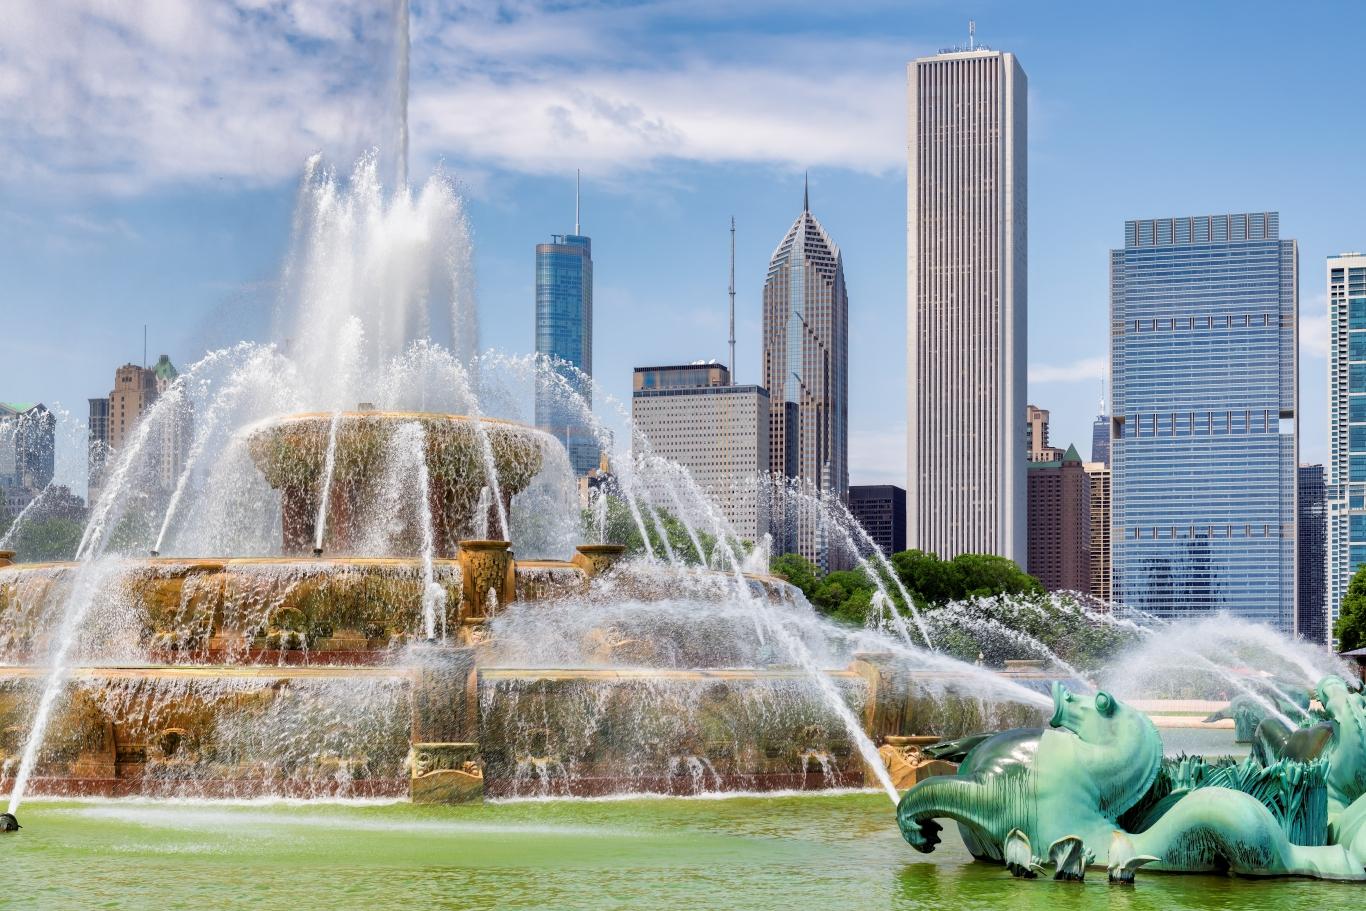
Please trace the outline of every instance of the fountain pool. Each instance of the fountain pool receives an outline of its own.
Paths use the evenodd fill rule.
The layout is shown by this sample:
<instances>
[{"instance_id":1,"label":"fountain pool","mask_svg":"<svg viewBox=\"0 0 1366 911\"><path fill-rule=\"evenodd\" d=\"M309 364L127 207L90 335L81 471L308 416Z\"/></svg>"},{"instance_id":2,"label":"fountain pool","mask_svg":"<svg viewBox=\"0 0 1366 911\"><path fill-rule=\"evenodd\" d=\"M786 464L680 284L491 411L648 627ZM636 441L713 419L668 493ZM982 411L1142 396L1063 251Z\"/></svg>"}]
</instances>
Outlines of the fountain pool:
<instances>
[{"instance_id":1,"label":"fountain pool","mask_svg":"<svg viewBox=\"0 0 1366 911\"><path fill-rule=\"evenodd\" d=\"M324 895L329 908L379 911L427 906L478 909L632 909L722 908L739 911L785 908L858 909L1014 908L1023 911L1100 907L1139 909L1272 907L1286 911L1347 907L1359 900L1357 886L1312 881L1145 875L1135 888L1113 888L1101 875L1080 883L1037 882L1024 887L994 866L974 863L951 826L936 854L909 856L879 793L719 798L715 799L516 802L470 807L332 804L35 801L26 806L23 837L0 840L8 896L21 896L24 909L115 908L251 908L266 911L316 906Z\"/></svg>"}]
</instances>

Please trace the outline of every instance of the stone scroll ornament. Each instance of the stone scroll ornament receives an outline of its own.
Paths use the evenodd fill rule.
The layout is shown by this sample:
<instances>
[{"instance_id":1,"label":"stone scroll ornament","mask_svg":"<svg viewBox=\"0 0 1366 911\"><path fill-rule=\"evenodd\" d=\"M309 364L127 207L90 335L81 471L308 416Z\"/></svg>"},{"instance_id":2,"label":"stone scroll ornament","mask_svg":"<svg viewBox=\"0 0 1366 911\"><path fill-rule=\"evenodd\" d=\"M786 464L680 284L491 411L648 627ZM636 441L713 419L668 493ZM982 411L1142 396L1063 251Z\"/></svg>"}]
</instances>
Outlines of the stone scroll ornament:
<instances>
[{"instance_id":1,"label":"stone scroll ornament","mask_svg":"<svg viewBox=\"0 0 1366 911\"><path fill-rule=\"evenodd\" d=\"M1111 882L1132 883L1140 866L1175 872L1229 872L1252 876L1297 876L1366 882L1366 699L1339 677L1326 677L1315 690L1319 704L1296 730L1271 717L1259 724L1252 758L1242 761L1185 756L1166 760L1160 735L1148 717L1104 692L1082 697L1060 683L1053 684L1054 711L1047 728L1016 729L939 744L926 752L960 764L956 775L926 779L904 793L897 810L899 828L910 846L929 854L940 841L941 819L956 821L965 844L975 859L1003 864L1016 877L1034 878L1052 868L1054 880L1081 880L1089 866L1105 867Z\"/></svg>"}]
</instances>

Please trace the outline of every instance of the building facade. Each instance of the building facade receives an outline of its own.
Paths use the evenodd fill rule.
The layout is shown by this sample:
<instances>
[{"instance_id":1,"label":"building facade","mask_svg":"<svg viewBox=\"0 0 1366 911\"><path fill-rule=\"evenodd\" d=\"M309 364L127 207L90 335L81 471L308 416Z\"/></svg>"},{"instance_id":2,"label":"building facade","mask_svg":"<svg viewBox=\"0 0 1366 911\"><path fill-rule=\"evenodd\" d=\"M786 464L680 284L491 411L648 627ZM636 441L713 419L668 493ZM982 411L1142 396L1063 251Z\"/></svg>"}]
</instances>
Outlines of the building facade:
<instances>
[{"instance_id":1,"label":"building facade","mask_svg":"<svg viewBox=\"0 0 1366 911\"><path fill-rule=\"evenodd\" d=\"M1296 629L1298 637L1325 646L1330 638L1327 591L1328 569L1328 514L1326 494L1325 470L1323 465L1299 465L1297 473L1297 523L1298 583L1296 607Z\"/></svg>"},{"instance_id":2,"label":"building facade","mask_svg":"<svg viewBox=\"0 0 1366 911\"><path fill-rule=\"evenodd\" d=\"M1089 483L1090 511L1090 582L1088 590L1092 597L1108 604L1111 600L1111 471L1108 463L1092 461L1084 464Z\"/></svg>"},{"instance_id":3,"label":"building facade","mask_svg":"<svg viewBox=\"0 0 1366 911\"><path fill-rule=\"evenodd\" d=\"M1366 254L1346 253L1327 258L1326 278L1330 328L1329 410L1330 414L1330 459L1327 469L1329 513L1329 571L1328 576L1329 628L1335 623L1352 574L1366 561Z\"/></svg>"},{"instance_id":4,"label":"building facade","mask_svg":"<svg viewBox=\"0 0 1366 911\"><path fill-rule=\"evenodd\" d=\"M906 491L897 485L851 485L849 489L849 511L883 553L888 556L906 549Z\"/></svg>"},{"instance_id":5,"label":"building facade","mask_svg":"<svg viewBox=\"0 0 1366 911\"><path fill-rule=\"evenodd\" d=\"M1055 461L1062 458L1065 451L1049 444L1049 423L1050 411L1031 405L1026 405L1026 433L1028 458L1030 462L1042 462Z\"/></svg>"},{"instance_id":6,"label":"building facade","mask_svg":"<svg viewBox=\"0 0 1366 911\"><path fill-rule=\"evenodd\" d=\"M590 238L579 233L553 236L551 242L536 245L535 288L535 345L537 354L547 359L549 373L538 382L535 400L536 426L557 437L566 448L572 468L580 476L598 467L600 448L584 412L592 407L591 379L593 370L593 267Z\"/></svg>"},{"instance_id":7,"label":"building facade","mask_svg":"<svg viewBox=\"0 0 1366 911\"><path fill-rule=\"evenodd\" d=\"M1090 551L1092 534L1091 525L1090 480L1075 446L1070 446L1057 460L1031 461L1028 467L1028 570L1050 591L1067 591L1088 592L1091 585Z\"/></svg>"},{"instance_id":8,"label":"building facade","mask_svg":"<svg viewBox=\"0 0 1366 911\"><path fill-rule=\"evenodd\" d=\"M763 333L761 358L765 385L770 397L770 432L769 467L773 478L788 479L802 490L848 504L848 301L841 251L809 209L809 195L804 198L804 208L773 253L763 290ZM775 552L797 552L826 568L842 562L841 552L834 552L820 509L790 497L774 499Z\"/></svg>"},{"instance_id":9,"label":"building facade","mask_svg":"<svg viewBox=\"0 0 1366 911\"><path fill-rule=\"evenodd\" d=\"M87 467L88 471L87 502L93 505L97 500L101 489L110 453L109 430L109 420L111 400L107 397L88 399L87 444Z\"/></svg>"},{"instance_id":10,"label":"building facade","mask_svg":"<svg viewBox=\"0 0 1366 911\"><path fill-rule=\"evenodd\" d=\"M681 465L723 513L737 536L756 543L770 531L770 502L763 476L768 470L770 434L768 392L759 386L731 384L727 367L713 363L690 365L635 368L633 379L632 420L634 428L653 453Z\"/></svg>"},{"instance_id":11,"label":"building facade","mask_svg":"<svg viewBox=\"0 0 1366 911\"><path fill-rule=\"evenodd\" d=\"M52 481L55 468L55 416L41 403L0 403L0 484L40 491Z\"/></svg>"},{"instance_id":12,"label":"building facade","mask_svg":"<svg viewBox=\"0 0 1366 911\"><path fill-rule=\"evenodd\" d=\"M116 369L113 388L108 397L88 399L87 448L88 483L87 500L92 506L99 498L111 460L132 441L142 419L171 389L180 375L168 355L162 354L152 368L129 363ZM173 490L184 468L193 433L193 416L189 400L180 396L171 406L172 410L163 413L153 438L147 442L156 461L157 481L163 492Z\"/></svg>"},{"instance_id":13,"label":"building facade","mask_svg":"<svg viewBox=\"0 0 1366 911\"><path fill-rule=\"evenodd\" d=\"M908 472L908 546L948 558L967 552L998 554L1024 563L1026 556L1026 453L1025 446L1027 306L1027 88L1025 74L1013 54L973 48L914 60L908 67Z\"/></svg>"},{"instance_id":14,"label":"building facade","mask_svg":"<svg viewBox=\"0 0 1366 911\"><path fill-rule=\"evenodd\" d=\"M1099 412L1092 424L1091 461L1109 466L1110 462L1110 422L1106 412L1105 403L1102 399Z\"/></svg>"},{"instance_id":15,"label":"building facade","mask_svg":"<svg viewBox=\"0 0 1366 911\"><path fill-rule=\"evenodd\" d=\"M1294 629L1297 432L1297 245L1280 237L1277 212L1127 221L1124 247L1111 252L1112 476L1112 585L1115 602L1169 619L1222 610L1290 632Z\"/></svg>"}]
</instances>

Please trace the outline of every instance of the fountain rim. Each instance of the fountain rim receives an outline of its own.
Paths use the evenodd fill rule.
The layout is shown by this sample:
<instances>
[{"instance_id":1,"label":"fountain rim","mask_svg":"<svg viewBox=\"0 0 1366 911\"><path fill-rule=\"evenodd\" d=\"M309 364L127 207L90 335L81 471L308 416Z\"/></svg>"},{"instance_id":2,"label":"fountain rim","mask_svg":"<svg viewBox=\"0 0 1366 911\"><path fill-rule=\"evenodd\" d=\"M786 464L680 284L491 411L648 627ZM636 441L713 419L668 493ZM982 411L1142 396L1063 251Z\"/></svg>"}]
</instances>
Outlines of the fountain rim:
<instances>
[{"instance_id":1,"label":"fountain rim","mask_svg":"<svg viewBox=\"0 0 1366 911\"><path fill-rule=\"evenodd\" d=\"M551 436L545 431L532 425L510 419L454 413L407 410L386 410L382 409L354 410L314 411L283 414L262 419L254 430L260 430L315 421L329 422L338 418L342 420L370 420L379 419L396 422L432 420L454 423L475 423L496 425L525 431L544 436Z\"/></svg>"}]
</instances>

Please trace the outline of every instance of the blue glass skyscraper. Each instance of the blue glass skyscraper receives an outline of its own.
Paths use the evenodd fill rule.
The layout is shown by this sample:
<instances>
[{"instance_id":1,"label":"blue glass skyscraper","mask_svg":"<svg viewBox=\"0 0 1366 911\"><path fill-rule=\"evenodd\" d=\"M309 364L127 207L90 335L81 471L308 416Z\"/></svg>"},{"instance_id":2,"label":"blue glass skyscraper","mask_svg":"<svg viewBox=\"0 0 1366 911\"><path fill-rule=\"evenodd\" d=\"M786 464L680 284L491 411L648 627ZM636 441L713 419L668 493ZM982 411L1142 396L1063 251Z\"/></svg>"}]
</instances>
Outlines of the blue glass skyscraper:
<instances>
[{"instance_id":1,"label":"blue glass skyscraper","mask_svg":"<svg viewBox=\"0 0 1366 911\"><path fill-rule=\"evenodd\" d=\"M551 243L538 244L536 248L536 284L535 335L536 352L547 358L563 383L550 379L538 383L536 394L536 425L555 436L565 445L573 470L581 475L599 466L599 447L578 405L567 392L571 390L583 398L582 406L591 408L592 396L587 379L592 377L592 303L593 269L590 238L576 233L568 235L553 235Z\"/></svg>"},{"instance_id":2,"label":"blue glass skyscraper","mask_svg":"<svg viewBox=\"0 0 1366 911\"><path fill-rule=\"evenodd\" d=\"M1296 242L1280 239L1277 212L1127 221L1124 248L1111 252L1112 469L1112 593L1118 603L1170 618L1223 610L1291 632L1295 622L1296 545L1297 385L1296 329L1298 285Z\"/></svg>"}]
</instances>

